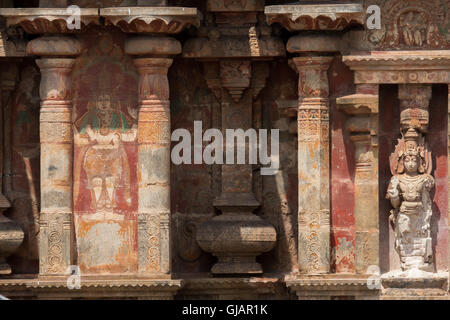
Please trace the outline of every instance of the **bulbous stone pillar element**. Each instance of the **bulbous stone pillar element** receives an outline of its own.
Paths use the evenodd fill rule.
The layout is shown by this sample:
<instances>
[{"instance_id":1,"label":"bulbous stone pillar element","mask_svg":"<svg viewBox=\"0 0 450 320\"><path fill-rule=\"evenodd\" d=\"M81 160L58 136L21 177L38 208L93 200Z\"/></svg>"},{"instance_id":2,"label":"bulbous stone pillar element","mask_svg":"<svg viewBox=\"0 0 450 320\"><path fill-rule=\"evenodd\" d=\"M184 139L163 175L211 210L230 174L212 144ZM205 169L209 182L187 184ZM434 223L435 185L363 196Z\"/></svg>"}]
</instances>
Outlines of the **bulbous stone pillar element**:
<instances>
[{"instance_id":1,"label":"bulbous stone pillar element","mask_svg":"<svg viewBox=\"0 0 450 320\"><path fill-rule=\"evenodd\" d=\"M298 228L299 272L308 274L321 273L328 273L330 269L330 210L329 187L329 121L328 98L329 93L327 71L333 57L311 56L313 57L301 57L293 59L299 73L298 139Z\"/></svg>"},{"instance_id":2,"label":"bulbous stone pillar element","mask_svg":"<svg viewBox=\"0 0 450 320\"><path fill-rule=\"evenodd\" d=\"M390 166L392 175L386 196L391 202L393 209L390 213L390 219L395 231L395 248L400 258L401 267L403 271L419 270L426 271L433 271L433 256L431 232L432 201L429 194L434 187L434 179L430 174L432 170L432 164L431 153L425 140L425 134L427 130L429 116L428 112L429 102L431 98L431 85L404 84L399 86L399 98L401 102L401 110L400 117L402 138L398 140L398 143L390 158Z\"/></svg>"},{"instance_id":3,"label":"bulbous stone pillar element","mask_svg":"<svg viewBox=\"0 0 450 320\"><path fill-rule=\"evenodd\" d=\"M40 119L41 169L41 194L39 271L40 275L61 275L69 272L68 268L72 261L72 231L73 201L72 164L73 150L71 72L75 61L72 57L80 53L80 44L75 38L54 36L37 38L29 42L27 49L27 54L43 56L36 61L41 71L40 95L41 99Z\"/></svg>"},{"instance_id":4,"label":"bulbous stone pillar element","mask_svg":"<svg viewBox=\"0 0 450 320\"><path fill-rule=\"evenodd\" d=\"M167 76L168 70L173 60L165 57L181 53L181 45L176 39L164 37L148 37L142 36L128 39L125 47L126 53L134 56L145 55L147 58L135 58L134 62L139 74L139 95L138 146L138 193L139 197L138 214L138 255L139 273L146 275L170 274L171 268L170 227L170 147L171 143L169 85Z\"/></svg>"},{"instance_id":5,"label":"bulbous stone pillar element","mask_svg":"<svg viewBox=\"0 0 450 320\"><path fill-rule=\"evenodd\" d=\"M20 227L19 224L4 216L4 211L11 206L9 201L2 192L4 192L3 183L3 161L0 161L0 190L2 191L0 194L0 275L11 274L12 272L10 265L6 263L5 259L15 252L21 244L24 238L24 233ZM12 91L15 87L15 83L17 70L15 65L8 67L1 66L3 71L0 74L0 154L3 159L5 156L5 149L3 144L4 130L3 110L5 109Z\"/></svg>"},{"instance_id":6,"label":"bulbous stone pillar element","mask_svg":"<svg viewBox=\"0 0 450 320\"><path fill-rule=\"evenodd\" d=\"M271 224L252 212L261 205L256 199L252 189L252 166L248 164L222 164L221 169L221 194L213 202L214 207L221 210L222 214L214 217L201 225L197 231L196 239L200 247L206 252L210 252L219 259L211 270L212 274L259 274L263 272L261 265L255 261L256 256L271 250L276 245L276 230ZM210 62L204 64L207 82L211 89L218 89L222 107L222 130L231 129L236 126L235 118L237 114L241 115L239 123L242 127L237 129L247 130L252 126L253 99L265 84L266 76L262 75L258 77L253 70L251 60L229 60L225 59L216 64L217 68L212 67ZM248 90L251 83L260 85ZM234 142L227 139L226 144L231 143L234 147ZM211 81L215 78L220 81ZM245 147L249 147L247 142Z\"/></svg>"},{"instance_id":7,"label":"bulbous stone pillar element","mask_svg":"<svg viewBox=\"0 0 450 320\"><path fill-rule=\"evenodd\" d=\"M225 1L207 0L208 18L204 26L200 27L196 38L189 39L184 45L183 58L194 58L203 62L204 77L209 88L214 94L220 106L222 135L229 129L241 129L245 131L251 128L254 120L260 117L257 110L261 99L258 95L265 86L269 73L269 68L264 61L271 60L275 57L285 56L285 48L282 40L272 35L272 29L263 22L264 1ZM276 230L271 224L253 213L253 210L260 206L253 189L253 181L260 179L253 173L256 168L244 163L238 164L233 161L225 161L229 164L221 164L221 191L213 203L214 207L221 210L222 214L214 217L209 221L204 223L198 228L196 238L200 248L218 257L218 261L211 269L212 274L258 274L263 272L261 265L255 261L256 256L271 250L276 244ZM245 149L249 151L249 144L245 142L241 146L245 143Z\"/></svg>"}]
</instances>

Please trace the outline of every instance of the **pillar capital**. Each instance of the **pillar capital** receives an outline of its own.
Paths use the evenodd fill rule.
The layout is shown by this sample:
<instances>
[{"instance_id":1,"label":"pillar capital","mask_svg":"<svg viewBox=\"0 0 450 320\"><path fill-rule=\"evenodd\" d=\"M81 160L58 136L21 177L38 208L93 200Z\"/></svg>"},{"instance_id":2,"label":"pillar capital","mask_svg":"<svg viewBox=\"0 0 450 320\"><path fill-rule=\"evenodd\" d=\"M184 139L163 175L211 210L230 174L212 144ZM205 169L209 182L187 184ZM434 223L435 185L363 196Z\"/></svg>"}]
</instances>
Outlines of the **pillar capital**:
<instances>
[{"instance_id":1,"label":"pillar capital","mask_svg":"<svg viewBox=\"0 0 450 320\"><path fill-rule=\"evenodd\" d=\"M79 40L73 37L67 36L43 36L30 41L27 45L27 54L32 55L44 56L53 57L73 57L78 56L81 52L81 45Z\"/></svg>"},{"instance_id":2,"label":"pillar capital","mask_svg":"<svg viewBox=\"0 0 450 320\"><path fill-rule=\"evenodd\" d=\"M328 107L328 103L329 89L327 71L333 59L331 56L312 56L310 57L301 57L293 58L293 61L299 73L299 84L298 88L299 92L299 101L300 99L299 108L300 108L306 104L313 104L322 105Z\"/></svg>"}]
</instances>

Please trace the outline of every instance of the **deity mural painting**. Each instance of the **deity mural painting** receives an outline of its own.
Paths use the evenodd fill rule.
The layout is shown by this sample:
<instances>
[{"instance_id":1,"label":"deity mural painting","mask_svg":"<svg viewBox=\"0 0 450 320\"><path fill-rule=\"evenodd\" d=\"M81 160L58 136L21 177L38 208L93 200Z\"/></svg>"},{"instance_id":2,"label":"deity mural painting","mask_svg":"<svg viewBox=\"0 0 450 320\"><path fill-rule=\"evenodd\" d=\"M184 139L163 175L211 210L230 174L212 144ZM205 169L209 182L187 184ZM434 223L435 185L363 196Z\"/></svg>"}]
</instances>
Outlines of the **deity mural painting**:
<instances>
[{"instance_id":1,"label":"deity mural painting","mask_svg":"<svg viewBox=\"0 0 450 320\"><path fill-rule=\"evenodd\" d=\"M128 58L123 54L121 40L108 35L101 35L99 39L92 39L94 42L80 59L80 69L75 73L76 85L74 96L74 196L75 225L77 234L78 262L82 272L89 273L107 272L112 273L124 273L136 271L137 265L137 100L137 84L134 70L128 63Z\"/></svg>"},{"instance_id":2,"label":"deity mural painting","mask_svg":"<svg viewBox=\"0 0 450 320\"><path fill-rule=\"evenodd\" d=\"M116 198L116 191L119 186L124 188L124 196L127 204L131 206L130 181L130 169L126 152L121 142L133 142L136 138L137 129L133 119L121 111L113 107L113 102L110 94L105 92L100 94L89 111L80 118L75 125L77 132L77 144L83 146L79 155L80 159L76 162L76 172L79 172L83 166L87 174L88 187L91 191L91 199L90 204L92 209L98 213L107 212L113 212L113 209L117 207ZM75 189L75 195L79 194ZM118 216L119 219L124 216Z\"/></svg>"}]
</instances>

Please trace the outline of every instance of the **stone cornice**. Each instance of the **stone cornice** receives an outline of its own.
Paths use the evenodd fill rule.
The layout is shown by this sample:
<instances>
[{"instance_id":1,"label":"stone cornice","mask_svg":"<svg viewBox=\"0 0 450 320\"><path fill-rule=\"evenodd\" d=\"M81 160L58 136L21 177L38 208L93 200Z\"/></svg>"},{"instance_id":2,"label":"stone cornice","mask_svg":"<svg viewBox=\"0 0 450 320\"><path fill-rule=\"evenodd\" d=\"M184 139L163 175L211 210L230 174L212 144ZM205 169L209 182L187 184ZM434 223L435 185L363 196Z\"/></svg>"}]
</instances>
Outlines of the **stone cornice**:
<instances>
[{"instance_id":1,"label":"stone cornice","mask_svg":"<svg viewBox=\"0 0 450 320\"><path fill-rule=\"evenodd\" d=\"M117 7L115 8L106 8L100 9L100 15L106 19L106 24L117 26L124 32L129 33L154 33L175 34L180 32L185 28L191 25L199 27L202 16L200 12L195 8L169 7Z\"/></svg>"},{"instance_id":2,"label":"stone cornice","mask_svg":"<svg viewBox=\"0 0 450 320\"><path fill-rule=\"evenodd\" d=\"M436 50L432 51L373 51L368 54L360 54L344 56L343 61L351 70L355 71L355 83L433 83L450 83L450 50Z\"/></svg>"},{"instance_id":3,"label":"stone cornice","mask_svg":"<svg viewBox=\"0 0 450 320\"><path fill-rule=\"evenodd\" d=\"M191 25L199 27L202 16L200 12L195 8L169 7L119 7L115 8L80 8L80 29L72 29L68 28L68 22L71 23L70 18L73 15L65 9L57 8L26 8L22 9L10 8L0 8L0 16L6 17L7 26L15 26L20 25L27 33L32 34L57 33L75 33L83 31L90 24L100 24L100 17L105 18L106 25L113 25L119 27L123 32L130 33L150 33L173 34L179 33L185 28Z\"/></svg>"},{"instance_id":4,"label":"stone cornice","mask_svg":"<svg viewBox=\"0 0 450 320\"><path fill-rule=\"evenodd\" d=\"M351 24L364 24L365 15L361 4L350 4L335 3L331 4L316 4L312 5L308 4L277 5L265 7L265 12L268 24L279 23L285 28L290 31L311 30L342 30Z\"/></svg>"},{"instance_id":5,"label":"stone cornice","mask_svg":"<svg viewBox=\"0 0 450 320\"><path fill-rule=\"evenodd\" d=\"M57 8L25 8L21 9L15 8L0 8L0 16L4 16L6 18L8 26L20 25L26 32L32 34L55 33L75 33L83 30L88 24L99 24L99 16L97 8L84 8L80 9L80 29L69 29L67 26L68 19L73 15L65 9Z\"/></svg>"}]
</instances>

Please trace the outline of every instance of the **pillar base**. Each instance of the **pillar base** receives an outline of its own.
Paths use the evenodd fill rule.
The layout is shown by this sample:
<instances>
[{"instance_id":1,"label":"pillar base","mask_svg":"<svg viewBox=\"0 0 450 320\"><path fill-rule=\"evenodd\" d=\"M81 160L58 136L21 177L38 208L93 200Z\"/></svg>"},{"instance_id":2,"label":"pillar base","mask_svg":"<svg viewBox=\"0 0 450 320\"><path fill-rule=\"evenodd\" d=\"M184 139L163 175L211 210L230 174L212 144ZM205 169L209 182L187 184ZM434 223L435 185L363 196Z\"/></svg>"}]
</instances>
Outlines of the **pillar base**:
<instances>
[{"instance_id":1,"label":"pillar base","mask_svg":"<svg viewBox=\"0 0 450 320\"><path fill-rule=\"evenodd\" d=\"M215 217L201 225L197 233L197 241L199 245L204 251L210 252L220 260L213 267L211 271L214 274L258 274L262 273L262 268L260 264L256 262L255 257L272 249L276 242L276 230L272 225L259 217L251 213L259 204L250 193L224 193L215 202L215 206L222 210L223 214Z\"/></svg>"}]
</instances>

